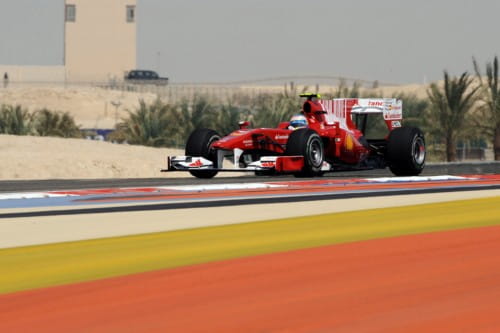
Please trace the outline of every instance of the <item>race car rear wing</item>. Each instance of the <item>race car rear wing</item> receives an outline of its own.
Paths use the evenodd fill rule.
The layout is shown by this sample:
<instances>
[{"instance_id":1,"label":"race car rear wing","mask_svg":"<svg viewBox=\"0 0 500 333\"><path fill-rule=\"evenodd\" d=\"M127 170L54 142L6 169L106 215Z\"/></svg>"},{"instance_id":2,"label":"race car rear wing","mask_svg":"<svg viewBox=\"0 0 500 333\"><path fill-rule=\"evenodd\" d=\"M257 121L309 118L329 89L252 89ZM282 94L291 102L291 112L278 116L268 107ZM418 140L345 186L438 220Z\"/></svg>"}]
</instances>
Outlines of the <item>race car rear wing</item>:
<instances>
[{"instance_id":1,"label":"race car rear wing","mask_svg":"<svg viewBox=\"0 0 500 333\"><path fill-rule=\"evenodd\" d=\"M402 119L402 101L395 99L357 99L356 103L351 107L351 113L361 114L364 113L382 113L385 119L396 119L394 118Z\"/></svg>"},{"instance_id":2,"label":"race car rear wing","mask_svg":"<svg viewBox=\"0 0 500 333\"><path fill-rule=\"evenodd\" d=\"M340 99L326 100L320 100L327 114L326 117L328 123L338 123L341 128L347 129L349 124L351 121L351 114L382 114L385 122L391 131L395 127L400 127L402 118L402 101L394 98L338 98Z\"/></svg>"}]
</instances>

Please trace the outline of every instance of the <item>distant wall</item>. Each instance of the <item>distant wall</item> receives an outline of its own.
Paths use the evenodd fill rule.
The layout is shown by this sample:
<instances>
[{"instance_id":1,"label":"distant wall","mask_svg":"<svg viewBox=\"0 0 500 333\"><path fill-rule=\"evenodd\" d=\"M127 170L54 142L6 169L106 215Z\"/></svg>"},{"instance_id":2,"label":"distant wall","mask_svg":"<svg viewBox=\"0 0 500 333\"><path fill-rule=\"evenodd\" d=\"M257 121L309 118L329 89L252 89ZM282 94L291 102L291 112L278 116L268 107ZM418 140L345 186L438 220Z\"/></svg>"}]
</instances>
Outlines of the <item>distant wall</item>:
<instances>
[{"instance_id":1,"label":"distant wall","mask_svg":"<svg viewBox=\"0 0 500 333\"><path fill-rule=\"evenodd\" d=\"M9 81L12 82L55 82L59 83L65 81L65 66L26 66L4 65L0 65L0 81L3 81L4 73L8 73Z\"/></svg>"}]
</instances>

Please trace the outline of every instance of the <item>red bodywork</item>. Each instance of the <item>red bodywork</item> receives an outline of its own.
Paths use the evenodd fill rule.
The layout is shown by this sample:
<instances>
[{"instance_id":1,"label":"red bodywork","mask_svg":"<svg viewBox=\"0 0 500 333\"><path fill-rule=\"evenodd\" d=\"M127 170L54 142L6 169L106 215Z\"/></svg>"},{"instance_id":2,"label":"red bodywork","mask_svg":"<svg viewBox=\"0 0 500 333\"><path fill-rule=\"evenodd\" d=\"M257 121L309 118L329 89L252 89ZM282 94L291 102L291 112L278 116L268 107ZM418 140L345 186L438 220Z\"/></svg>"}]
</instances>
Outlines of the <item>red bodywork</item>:
<instances>
[{"instance_id":1,"label":"red bodywork","mask_svg":"<svg viewBox=\"0 0 500 333\"><path fill-rule=\"evenodd\" d=\"M352 106L356 104L357 99L346 99L346 104L339 119L344 118L346 126L341 126L341 121L330 121L328 116L334 112L333 107L328 112L327 110L332 101L324 101L309 99L303 103L302 113L306 116L308 123L308 127L318 133L323 139L326 160L336 158L345 163L352 164L356 164L366 158L370 152L370 149L361 143L360 138L364 135L361 131L357 129L351 118L350 114ZM266 128L248 129L249 122L241 122L239 130L235 131L216 142L211 146L216 149L233 150L236 148L246 151L251 150L261 150L273 152L277 155L281 155L285 153L285 148L290 134L293 130L288 129L289 122L283 122L279 124L277 128Z\"/></svg>"},{"instance_id":2,"label":"red bodywork","mask_svg":"<svg viewBox=\"0 0 500 333\"><path fill-rule=\"evenodd\" d=\"M217 171L269 171L299 173L314 163L315 173L344 169L386 168L386 149L390 130L401 126L402 114L402 101L394 99L345 99L319 100L317 94L302 94L307 98L302 107L302 114L306 117L308 130L297 130L290 126L290 122L282 122L275 128L249 128L250 122L244 121L239 123L239 129L222 138L210 141L207 152L202 150L188 156L174 156L169 159L167 171L186 170L201 178L213 177ZM196 140L204 140L219 134L209 129L201 129ZM230 170L223 167L223 162L226 158L232 160L234 167ZM368 121L370 114L376 114L380 121L377 125ZM376 131L376 136L369 138L367 129ZM200 148L198 141L194 141L188 146ZM378 133L381 128L384 132Z\"/></svg>"}]
</instances>

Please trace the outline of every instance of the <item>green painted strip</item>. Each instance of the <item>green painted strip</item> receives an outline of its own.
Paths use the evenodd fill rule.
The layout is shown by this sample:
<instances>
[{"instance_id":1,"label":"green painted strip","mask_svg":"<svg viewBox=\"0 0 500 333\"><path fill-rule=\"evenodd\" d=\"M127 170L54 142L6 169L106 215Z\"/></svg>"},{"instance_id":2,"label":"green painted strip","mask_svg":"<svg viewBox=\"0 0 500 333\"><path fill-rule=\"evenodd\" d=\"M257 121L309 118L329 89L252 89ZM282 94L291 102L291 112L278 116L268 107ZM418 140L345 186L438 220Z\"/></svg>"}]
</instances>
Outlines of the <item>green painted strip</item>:
<instances>
[{"instance_id":1,"label":"green painted strip","mask_svg":"<svg viewBox=\"0 0 500 333\"><path fill-rule=\"evenodd\" d=\"M122 237L16 248L0 250L0 293L4 293L91 280L234 258L355 241L464 228L487 226L500 224L500 197L491 198L351 212L224 226Z\"/></svg>"}]
</instances>

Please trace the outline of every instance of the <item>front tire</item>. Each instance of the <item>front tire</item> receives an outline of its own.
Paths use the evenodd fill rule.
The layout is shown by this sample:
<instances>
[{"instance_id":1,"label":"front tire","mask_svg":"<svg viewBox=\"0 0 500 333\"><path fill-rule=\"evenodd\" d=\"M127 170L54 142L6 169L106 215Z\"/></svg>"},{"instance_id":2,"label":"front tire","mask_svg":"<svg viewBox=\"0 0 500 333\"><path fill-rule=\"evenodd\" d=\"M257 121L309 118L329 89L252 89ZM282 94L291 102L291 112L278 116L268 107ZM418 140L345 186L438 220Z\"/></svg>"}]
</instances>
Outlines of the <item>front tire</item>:
<instances>
[{"instance_id":1,"label":"front tire","mask_svg":"<svg viewBox=\"0 0 500 333\"><path fill-rule=\"evenodd\" d=\"M397 176L415 176L421 173L425 165L426 152L424 136L420 129L413 127L401 127L393 130L390 134L388 139L387 152L386 157L390 170Z\"/></svg>"},{"instance_id":2,"label":"front tire","mask_svg":"<svg viewBox=\"0 0 500 333\"><path fill-rule=\"evenodd\" d=\"M322 140L318 133L313 130L306 128L302 128L294 131L290 134L285 151L286 156L304 156L304 167L300 172L295 174L296 177L305 177L318 176L322 175L321 169L324 159L324 149Z\"/></svg>"},{"instance_id":3,"label":"front tire","mask_svg":"<svg viewBox=\"0 0 500 333\"><path fill-rule=\"evenodd\" d=\"M217 155L215 150L211 149L211 145L216 141L218 141L221 137L216 131L209 129L202 128L194 130L190 135L187 141L185 151L185 155L190 156L203 157L213 162L215 168L217 166ZM190 170L191 175L196 177L205 179L212 178L219 172L215 170Z\"/></svg>"}]
</instances>

